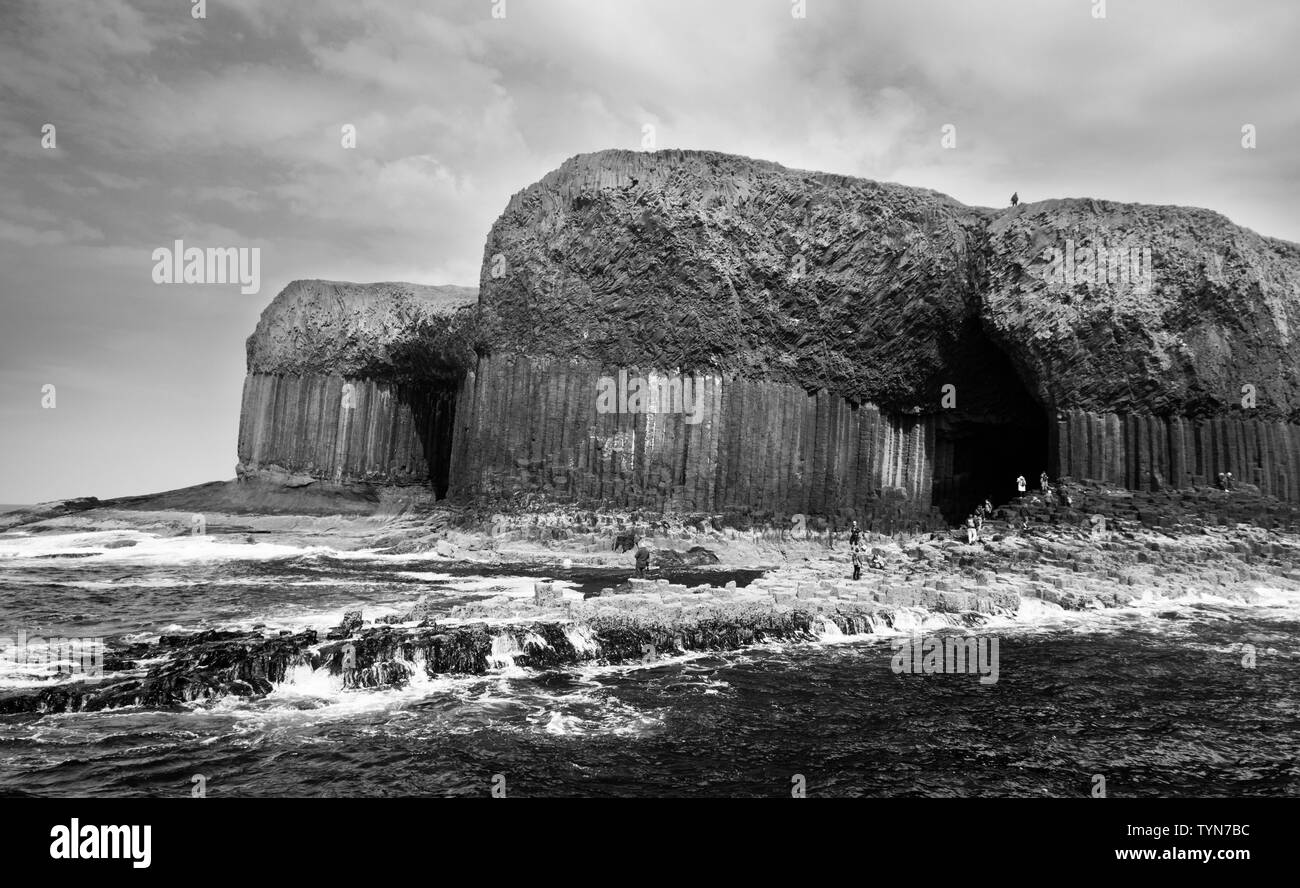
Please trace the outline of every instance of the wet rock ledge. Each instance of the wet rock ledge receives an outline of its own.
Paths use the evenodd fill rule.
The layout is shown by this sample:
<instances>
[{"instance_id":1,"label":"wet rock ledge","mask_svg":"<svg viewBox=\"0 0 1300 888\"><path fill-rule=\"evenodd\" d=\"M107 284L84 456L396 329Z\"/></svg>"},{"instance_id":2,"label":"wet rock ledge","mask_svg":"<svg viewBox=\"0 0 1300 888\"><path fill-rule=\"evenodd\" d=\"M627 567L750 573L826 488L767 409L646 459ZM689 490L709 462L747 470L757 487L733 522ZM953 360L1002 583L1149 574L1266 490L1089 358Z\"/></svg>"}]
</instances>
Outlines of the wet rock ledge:
<instances>
[{"instance_id":1,"label":"wet rock ledge","mask_svg":"<svg viewBox=\"0 0 1300 888\"><path fill-rule=\"evenodd\" d=\"M918 613L879 603L880 592L825 580L772 590L757 582L744 589L672 586L667 583L638 582L628 593L575 601L540 583L533 601L492 602L456 607L444 622L424 617L431 604L422 599L410 613L388 617L386 623L365 625L355 611L322 640L315 630L278 634L212 631L112 649L105 657L103 677L39 689L12 690L0 695L0 713L41 713L100 710L133 705L162 710L233 696L255 700L324 669L340 689L398 688L421 676L479 675L505 667L551 669L583 665L648 663L693 651L725 651L770 641L798 642L839 635L855 635L918 624ZM956 612L931 618L952 626L976 626L987 613L1015 613L1019 596L996 594L979 598L954 596L949 600Z\"/></svg>"}]
</instances>

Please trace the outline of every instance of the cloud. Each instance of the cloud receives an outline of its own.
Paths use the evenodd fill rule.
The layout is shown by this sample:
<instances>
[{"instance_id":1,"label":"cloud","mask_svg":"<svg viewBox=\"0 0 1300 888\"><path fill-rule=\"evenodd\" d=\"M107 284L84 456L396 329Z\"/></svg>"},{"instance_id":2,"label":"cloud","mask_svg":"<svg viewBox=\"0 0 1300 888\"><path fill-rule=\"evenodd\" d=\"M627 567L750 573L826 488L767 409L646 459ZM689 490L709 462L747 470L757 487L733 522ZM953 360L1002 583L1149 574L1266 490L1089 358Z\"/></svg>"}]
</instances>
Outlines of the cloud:
<instances>
[{"instance_id":1,"label":"cloud","mask_svg":"<svg viewBox=\"0 0 1300 888\"><path fill-rule=\"evenodd\" d=\"M196 361L218 367L239 356L259 303L152 286L148 251L180 237L194 244L263 246L263 305L276 287L300 277L477 284L486 232L510 197L574 154L611 147L639 148L644 124L653 124L659 147L704 148L750 155L796 167L898 181L940 190L968 203L1000 206L1014 189L1026 200L1065 195L1207 206L1264 233L1299 241L1300 121L1291 92L1300 80L1300 6L1258 3L1244 16L1208 0L1113 1L1100 21L1083 0L1000 0L996 2L808 3L807 19L793 19L784 0L512 0L506 19L493 19L489 0L439 4L369 0L221 0L199 21L177 0L19 0L0 4L0 194L0 283L9 322L0 327L0 352L19 362L84 361L100 336L138 343L146 305L149 330L190 343ZM1260 130L1257 150L1240 148L1240 126L1249 121ZM115 355L94 369L107 380L128 372ZM58 149L40 149L40 126L58 126ZM957 127L957 148L939 146L944 124ZM342 125L356 126L356 148L341 146ZM230 463L228 440L205 464ZM233 427L238 404L220 405ZM147 474L144 462L120 471Z\"/></svg>"},{"instance_id":2,"label":"cloud","mask_svg":"<svg viewBox=\"0 0 1300 888\"><path fill-rule=\"evenodd\" d=\"M41 229L13 222L6 219L0 219L0 241L10 241L24 247L43 246L59 246L88 241L102 240L105 236L103 232L78 220L67 220L59 229Z\"/></svg>"}]
</instances>

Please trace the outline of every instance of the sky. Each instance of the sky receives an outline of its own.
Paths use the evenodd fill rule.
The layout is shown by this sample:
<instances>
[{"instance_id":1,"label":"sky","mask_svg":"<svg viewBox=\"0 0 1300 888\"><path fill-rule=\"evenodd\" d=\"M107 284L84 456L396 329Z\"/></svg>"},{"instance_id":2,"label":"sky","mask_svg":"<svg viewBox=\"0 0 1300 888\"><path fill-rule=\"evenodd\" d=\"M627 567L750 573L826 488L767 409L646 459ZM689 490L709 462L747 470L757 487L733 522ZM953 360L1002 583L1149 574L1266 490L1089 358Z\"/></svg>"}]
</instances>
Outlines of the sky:
<instances>
[{"instance_id":1,"label":"sky","mask_svg":"<svg viewBox=\"0 0 1300 888\"><path fill-rule=\"evenodd\" d=\"M147 493L233 477L246 339L266 305L290 281L303 278L477 285L486 233L511 196L575 154L610 148L643 149L648 125L656 148L711 149L812 169L933 188L973 205L1003 206L1013 190L1025 201L1067 196L1208 207L1259 233L1300 242L1300 102L1300 5L1288 0L886 0L444 0L418 3L353 0L140 0L2 0L0 24L0 504ZM156 283L154 251L178 240L189 246L260 249L260 290L249 294L237 283ZM1241 145L1246 124L1255 127L1255 148ZM343 127L355 127L355 147L344 147Z\"/></svg>"}]
</instances>

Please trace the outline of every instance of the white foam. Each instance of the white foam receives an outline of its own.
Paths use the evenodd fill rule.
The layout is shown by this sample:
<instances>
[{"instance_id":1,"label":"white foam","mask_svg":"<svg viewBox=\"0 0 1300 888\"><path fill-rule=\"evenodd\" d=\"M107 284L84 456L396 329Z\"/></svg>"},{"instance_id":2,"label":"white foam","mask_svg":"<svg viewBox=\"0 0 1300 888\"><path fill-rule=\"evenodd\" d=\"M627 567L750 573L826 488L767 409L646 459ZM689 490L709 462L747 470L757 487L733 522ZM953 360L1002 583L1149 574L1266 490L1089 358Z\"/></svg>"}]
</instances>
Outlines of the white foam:
<instances>
[{"instance_id":1,"label":"white foam","mask_svg":"<svg viewBox=\"0 0 1300 888\"><path fill-rule=\"evenodd\" d=\"M161 566L210 561L259 561L317 554L338 554L336 550L321 546L305 547L275 543L248 543L238 538L213 535L191 535L165 536L117 531L97 531L65 534L43 534L28 536L0 535L0 559L26 560L47 556L70 555L88 556L77 560L98 564L113 563ZM136 540L134 547L106 548L107 544L128 538Z\"/></svg>"}]
</instances>

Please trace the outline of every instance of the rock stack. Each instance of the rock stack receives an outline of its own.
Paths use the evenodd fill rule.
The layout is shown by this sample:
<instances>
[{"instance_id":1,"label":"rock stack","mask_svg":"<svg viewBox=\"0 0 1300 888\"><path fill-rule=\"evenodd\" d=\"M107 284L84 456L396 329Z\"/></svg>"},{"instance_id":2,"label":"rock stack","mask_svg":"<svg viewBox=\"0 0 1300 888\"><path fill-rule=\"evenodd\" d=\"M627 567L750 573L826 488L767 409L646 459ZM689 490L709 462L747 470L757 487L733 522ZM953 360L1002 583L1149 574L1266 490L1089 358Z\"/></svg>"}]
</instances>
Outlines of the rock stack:
<instances>
[{"instance_id":1,"label":"rock stack","mask_svg":"<svg viewBox=\"0 0 1300 888\"><path fill-rule=\"evenodd\" d=\"M812 172L716 153L606 151L574 158L513 197L488 235L477 303L470 289L298 282L276 298L251 340L239 454L244 471L307 481L423 483L461 499L535 500L800 520L798 516L855 516L904 528L957 522L979 501L1012 499L1014 477L1047 473L1148 492L1197 488L1226 472L1276 498L1300 503L1300 346L1288 332L1300 323L1300 246L1254 234L1209 211L1078 199L1025 203L1003 210L968 207L933 191Z\"/></svg>"}]
</instances>

